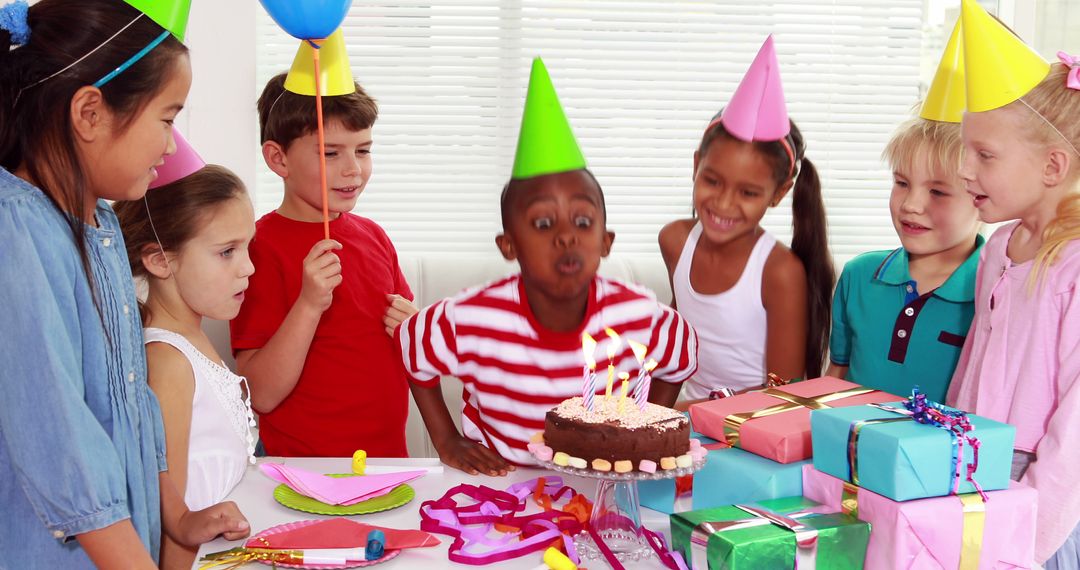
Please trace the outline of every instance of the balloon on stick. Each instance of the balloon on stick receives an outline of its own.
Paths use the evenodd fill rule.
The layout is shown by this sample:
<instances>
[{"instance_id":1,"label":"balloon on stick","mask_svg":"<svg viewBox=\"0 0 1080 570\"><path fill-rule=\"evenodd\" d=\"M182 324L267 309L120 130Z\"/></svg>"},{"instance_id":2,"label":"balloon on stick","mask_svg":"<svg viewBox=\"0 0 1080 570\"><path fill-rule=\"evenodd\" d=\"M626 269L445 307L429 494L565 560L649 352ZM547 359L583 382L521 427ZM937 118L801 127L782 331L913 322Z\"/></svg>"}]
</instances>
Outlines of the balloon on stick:
<instances>
[{"instance_id":1,"label":"balloon on stick","mask_svg":"<svg viewBox=\"0 0 1080 570\"><path fill-rule=\"evenodd\" d=\"M286 90L303 95L314 95L316 104L317 138L318 142L324 238L329 239L329 217L327 177L325 155L325 134L323 120L322 97L352 93L355 89L340 27L351 5L352 0L259 0L263 6L278 25L287 33L301 40L301 44L285 84ZM348 79L343 81L343 75L347 75Z\"/></svg>"}]
</instances>

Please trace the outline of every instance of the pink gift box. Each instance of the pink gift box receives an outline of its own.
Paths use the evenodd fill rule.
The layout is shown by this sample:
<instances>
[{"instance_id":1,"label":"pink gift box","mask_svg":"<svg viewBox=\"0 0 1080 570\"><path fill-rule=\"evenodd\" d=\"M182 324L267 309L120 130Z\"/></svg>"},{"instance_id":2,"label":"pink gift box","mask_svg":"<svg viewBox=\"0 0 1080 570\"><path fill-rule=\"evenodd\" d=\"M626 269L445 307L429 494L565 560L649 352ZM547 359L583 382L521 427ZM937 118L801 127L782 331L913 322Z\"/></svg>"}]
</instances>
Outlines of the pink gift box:
<instances>
[{"instance_id":1,"label":"pink gift box","mask_svg":"<svg viewBox=\"0 0 1080 570\"><path fill-rule=\"evenodd\" d=\"M872 528L865 563L865 570L952 570L960 567L964 524L964 507L958 495L898 502L858 487L857 492L857 515L859 519L870 523ZM1013 481L1009 489L990 492L984 506L985 512L977 568L984 570L1026 569L1033 568L1037 494L1035 489ZM820 503L830 511L841 511L845 482L806 465L803 474L803 494L807 498Z\"/></svg>"},{"instance_id":2,"label":"pink gift box","mask_svg":"<svg viewBox=\"0 0 1080 570\"><path fill-rule=\"evenodd\" d=\"M794 409L745 421L739 429L737 447L781 463L789 463L804 460L812 456L810 428L810 408L791 403L766 391L756 391L690 406L690 415L695 431L721 441L729 440L725 432L726 419L734 414L747 414L780 405L786 405ZM832 377L823 377L771 389L804 398L819 398L829 400L823 404L828 407L839 407L900 401L905 399L880 391L872 391L865 394L833 399L826 395L861 389L859 385Z\"/></svg>"}]
</instances>

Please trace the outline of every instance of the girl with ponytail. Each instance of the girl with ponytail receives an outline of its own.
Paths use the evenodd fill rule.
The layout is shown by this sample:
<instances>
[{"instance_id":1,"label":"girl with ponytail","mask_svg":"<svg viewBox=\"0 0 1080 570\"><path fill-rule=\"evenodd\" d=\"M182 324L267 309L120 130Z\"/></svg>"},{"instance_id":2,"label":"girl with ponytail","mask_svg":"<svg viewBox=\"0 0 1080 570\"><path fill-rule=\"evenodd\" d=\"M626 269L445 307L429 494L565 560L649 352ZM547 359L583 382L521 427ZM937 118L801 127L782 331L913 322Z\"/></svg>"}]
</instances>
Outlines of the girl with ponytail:
<instances>
[{"instance_id":1,"label":"girl with ponytail","mask_svg":"<svg viewBox=\"0 0 1080 570\"><path fill-rule=\"evenodd\" d=\"M771 36L765 43L727 108L716 116L706 130L694 157L694 218L671 222L660 231L659 242L672 284L674 306L697 330L700 342L698 373L684 385L683 399L694 401L762 387L770 373L785 379L819 377L830 327L832 289L835 276L827 242L825 213L819 179L815 167L805 155L807 149L800 130L787 118ZM792 193L793 237L790 249L777 243L759 224L768 208L778 206L787 193Z\"/></svg>"}]
</instances>

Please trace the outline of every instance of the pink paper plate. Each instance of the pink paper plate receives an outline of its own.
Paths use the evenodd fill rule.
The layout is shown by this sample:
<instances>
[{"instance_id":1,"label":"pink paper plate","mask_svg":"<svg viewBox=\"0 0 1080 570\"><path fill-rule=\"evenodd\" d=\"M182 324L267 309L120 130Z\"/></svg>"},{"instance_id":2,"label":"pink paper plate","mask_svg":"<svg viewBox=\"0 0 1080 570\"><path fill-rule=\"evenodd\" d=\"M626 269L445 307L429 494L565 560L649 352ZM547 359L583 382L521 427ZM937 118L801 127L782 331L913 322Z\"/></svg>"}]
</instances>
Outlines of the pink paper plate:
<instances>
[{"instance_id":1,"label":"pink paper plate","mask_svg":"<svg viewBox=\"0 0 1080 570\"><path fill-rule=\"evenodd\" d=\"M388 550L384 551L383 556L376 560L356 562L345 565L303 564L294 564L276 563L260 560L259 562L266 565L273 565L284 568L295 568L313 570L331 570L336 569L365 567L378 564L394 558L401 553L400 549ZM251 538L264 537L321 522L320 520L305 520L281 524L267 529L253 536Z\"/></svg>"}]
</instances>

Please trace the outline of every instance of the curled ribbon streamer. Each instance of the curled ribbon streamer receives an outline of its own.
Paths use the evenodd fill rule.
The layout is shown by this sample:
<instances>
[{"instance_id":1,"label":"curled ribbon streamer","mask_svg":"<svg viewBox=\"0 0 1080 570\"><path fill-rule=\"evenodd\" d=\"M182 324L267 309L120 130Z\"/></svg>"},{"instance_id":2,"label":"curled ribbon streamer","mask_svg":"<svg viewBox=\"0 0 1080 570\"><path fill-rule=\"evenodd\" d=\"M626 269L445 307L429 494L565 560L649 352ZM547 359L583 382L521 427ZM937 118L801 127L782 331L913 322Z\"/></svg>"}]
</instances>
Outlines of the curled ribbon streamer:
<instances>
[{"instance_id":1,"label":"curled ribbon streamer","mask_svg":"<svg viewBox=\"0 0 1080 570\"><path fill-rule=\"evenodd\" d=\"M462 484L450 489L441 498L424 502L420 507L421 529L454 537L448 556L451 561L471 565L481 565L508 560L554 546L562 548L575 564L580 564L571 536L584 532L590 534L613 569L619 570L623 567L588 523L593 505L583 496L564 484L560 476L539 478L512 485L502 492L487 487ZM662 538L642 526L641 530L649 544L670 570L687 570L681 558L671 552ZM530 515L520 515L530 499L544 511ZM460 505L455 498L460 495L473 499L477 503ZM492 530L504 531L503 537L489 537ZM555 504L565 500L561 508Z\"/></svg>"},{"instance_id":2,"label":"curled ribbon streamer","mask_svg":"<svg viewBox=\"0 0 1080 570\"><path fill-rule=\"evenodd\" d=\"M1070 68L1066 82L1067 87L1074 90L1080 90L1080 58L1074 57L1063 51L1056 53L1059 60Z\"/></svg>"},{"instance_id":3,"label":"curled ribbon streamer","mask_svg":"<svg viewBox=\"0 0 1080 570\"><path fill-rule=\"evenodd\" d=\"M560 477L547 477L513 485L504 491L470 485L460 485L451 489L441 498L423 503L420 509L422 529L455 537L448 554L451 561L474 565L481 565L510 559L545 549L555 543L560 543L572 560L578 561L569 536L582 530L581 512L588 512L591 507L573 488L564 486ZM518 515L526 508L529 497L545 510L531 515ZM459 505L454 498L461 494L478 502L470 505ZM564 510L554 508L552 504L564 498L568 499ZM497 528L508 532L494 539L488 535ZM490 547L481 551L480 546Z\"/></svg>"}]
</instances>

